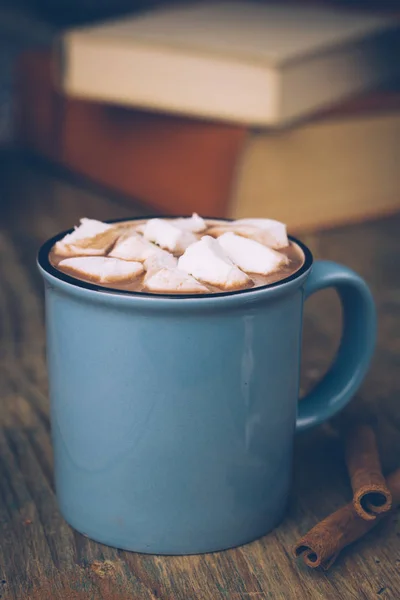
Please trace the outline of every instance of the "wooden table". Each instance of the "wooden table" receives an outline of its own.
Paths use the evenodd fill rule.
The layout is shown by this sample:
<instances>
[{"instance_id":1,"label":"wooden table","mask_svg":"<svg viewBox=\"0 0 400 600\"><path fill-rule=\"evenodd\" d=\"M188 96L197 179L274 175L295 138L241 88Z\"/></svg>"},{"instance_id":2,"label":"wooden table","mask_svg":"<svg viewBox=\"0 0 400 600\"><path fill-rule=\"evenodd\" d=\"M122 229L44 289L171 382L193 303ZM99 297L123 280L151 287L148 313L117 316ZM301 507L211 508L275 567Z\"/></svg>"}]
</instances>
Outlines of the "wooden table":
<instances>
[{"instance_id":1,"label":"wooden table","mask_svg":"<svg viewBox=\"0 0 400 600\"><path fill-rule=\"evenodd\" d=\"M93 542L72 530L59 515L54 491L45 356L42 283L35 266L35 254L39 245L50 235L75 223L81 215L103 219L141 214L140 206L135 209L68 182L25 160L0 157L0 387L0 595L3 599L74 600L120 599L205 600L245 599L302 600L398 599L400 595L400 525L396 515L392 515L365 538L347 550L329 573L313 572L293 560L290 552L295 540L318 521L350 499L350 488L340 449L327 427L321 427L297 439L295 455L295 480L290 508L281 526L266 537L240 548L211 555L184 557L156 557L120 551ZM398 376L400 361L400 261L399 245L400 216L380 221L303 237L317 256L345 262L367 279L375 294L380 318L378 347L370 374L353 407L362 412L366 405L377 413L379 440L385 469L390 470L400 464L400 380ZM324 371L336 347L340 329L340 312L334 293L322 292L307 302L304 337L303 388L307 389Z\"/></svg>"}]
</instances>

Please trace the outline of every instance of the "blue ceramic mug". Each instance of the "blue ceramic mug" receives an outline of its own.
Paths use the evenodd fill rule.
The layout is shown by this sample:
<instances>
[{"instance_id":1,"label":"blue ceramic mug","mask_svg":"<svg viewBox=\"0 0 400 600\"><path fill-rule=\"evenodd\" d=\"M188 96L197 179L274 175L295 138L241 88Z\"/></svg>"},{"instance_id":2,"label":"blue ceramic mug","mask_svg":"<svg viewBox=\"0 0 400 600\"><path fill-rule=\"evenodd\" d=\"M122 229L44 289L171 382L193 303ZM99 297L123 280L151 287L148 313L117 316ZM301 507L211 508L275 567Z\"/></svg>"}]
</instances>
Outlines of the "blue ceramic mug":
<instances>
[{"instance_id":1,"label":"blue ceramic mug","mask_svg":"<svg viewBox=\"0 0 400 600\"><path fill-rule=\"evenodd\" d=\"M201 296L170 296L115 291L77 280L54 269L48 261L49 249L65 232L44 243L38 259L46 290L47 344L56 489L61 513L75 529L104 544L141 552L163 554L185 554L215 551L243 544L264 535L279 523L284 513L291 481L294 430L303 431L330 418L352 398L368 369L375 342L376 319L373 299L365 282L352 270L329 261L314 261L308 248L298 241L306 257L302 269L286 279L257 289ZM298 406L303 300L320 289L335 287L342 301L344 327L340 348L330 372Z\"/></svg>"}]
</instances>

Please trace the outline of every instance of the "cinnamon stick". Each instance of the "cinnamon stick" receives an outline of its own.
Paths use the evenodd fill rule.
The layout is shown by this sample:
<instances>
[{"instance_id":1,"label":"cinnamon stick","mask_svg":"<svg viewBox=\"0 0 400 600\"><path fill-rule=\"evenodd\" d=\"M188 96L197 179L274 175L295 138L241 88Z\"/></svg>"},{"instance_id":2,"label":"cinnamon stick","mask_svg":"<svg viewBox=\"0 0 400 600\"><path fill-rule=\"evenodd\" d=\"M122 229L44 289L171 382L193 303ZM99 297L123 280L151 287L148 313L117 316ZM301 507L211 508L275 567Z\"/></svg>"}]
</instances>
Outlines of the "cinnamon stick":
<instances>
[{"instance_id":1,"label":"cinnamon stick","mask_svg":"<svg viewBox=\"0 0 400 600\"><path fill-rule=\"evenodd\" d=\"M346 428L345 435L345 446L346 462L350 477L353 493L353 500L354 508L361 518L368 520L376 519L377 515L381 514L390 510L392 503L392 498L382 471L374 428L369 423L356 423Z\"/></svg>"},{"instance_id":2,"label":"cinnamon stick","mask_svg":"<svg viewBox=\"0 0 400 600\"><path fill-rule=\"evenodd\" d=\"M312 568L320 567L324 570L328 570L338 557L342 549L358 540L368 532L390 512L382 513L372 520L366 520L360 516L352 501L319 523L312 529L294 546L293 553L296 558L301 556L305 564ZM392 496L393 506L400 505L400 468L387 477L387 484Z\"/></svg>"}]
</instances>

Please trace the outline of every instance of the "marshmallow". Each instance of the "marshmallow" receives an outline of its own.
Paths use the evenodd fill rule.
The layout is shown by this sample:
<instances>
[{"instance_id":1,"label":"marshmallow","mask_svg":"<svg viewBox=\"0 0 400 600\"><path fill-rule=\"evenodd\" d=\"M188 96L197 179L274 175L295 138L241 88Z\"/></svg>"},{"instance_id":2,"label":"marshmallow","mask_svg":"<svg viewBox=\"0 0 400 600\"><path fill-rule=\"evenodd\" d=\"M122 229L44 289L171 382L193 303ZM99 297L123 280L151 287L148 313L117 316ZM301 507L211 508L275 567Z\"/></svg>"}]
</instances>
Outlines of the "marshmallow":
<instances>
[{"instance_id":1,"label":"marshmallow","mask_svg":"<svg viewBox=\"0 0 400 600\"><path fill-rule=\"evenodd\" d=\"M189 231L194 233L198 233L207 230L207 225L203 218L198 215L197 213L193 213L191 218L184 218L174 219L171 223L177 227L183 230Z\"/></svg>"},{"instance_id":2,"label":"marshmallow","mask_svg":"<svg viewBox=\"0 0 400 600\"><path fill-rule=\"evenodd\" d=\"M179 293L209 293L208 288L203 285L194 278L185 272L178 269L163 268L147 278L145 283L146 287L149 291Z\"/></svg>"},{"instance_id":3,"label":"marshmallow","mask_svg":"<svg viewBox=\"0 0 400 600\"><path fill-rule=\"evenodd\" d=\"M239 289L245 287L249 287L252 283L251 279L237 267L233 263L226 255L217 241L209 236L204 236L201 240L188 247L185 252L178 260L178 268L200 280L210 284L227 290L232 289Z\"/></svg>"},{"instance_id":4,"label":"marshmallow","mask_svg":"<svg viewBox=\"0 0 400 600\"><path fill-rule=\"evenodd\" d=\"M286 247L289 243L286 232L286 226L279 222L266 219L242 219L244 220L235 221L224 224L218 224L214 225L209 229L208 233L213 236L218 238L225 233L230 232L234 233L243 237L251 239L271 248L276 249ZM254 224L257 222L271 223L277 225L271 225L270 229Z\"/></svg>"},{"instance_id":5,"label":"marshmallow","mask_svg":"<svg viewBox=\"0 0 400 600\"><path fill-rule=\"evenodd\" d=\"M147 222L147 221L144 223L142 223L138 225L136 225L135 230L138 233L142 235L143 235Z\"/></svg>"},{"instance_id":6,"label":"marshmallow","mask_svg":"<svg viewBox=\"0 0 400 600\"><path fill-rule=\"evenodd\" d=\"M120 230L114 226L92 219L82 218L80 221L80 226L76 227L74 231L66 236L55 244L55 251L60 255L66 256L81 255L104 255L113 244L120 234Z\"/></svg>"},{"instance_id":7,"label":"marshmallow","mask_svg":"<svg viewBox=\"0 0 400 600\"><path fill-rule=\"evenodd\" d=\"M231 232L224 234L218 238L218 242L226 254L239 268L248 273L252 273L266 275L272 273L288 262L287 257L283 254L276 251L253 240L242 237Z\"/></svg>"},{"instance_id":8,"label":"marshmallow","mask_svg":"<svg viewBox=\"0 0 400 600\"><path fill-rule=\"evenodd\" d=\"M159 253L163 253L164 251L154 244L145 239L140 235L134 232L129 232L120 238L115 246L109 254L110 257L120 258L124 260L144 262L147 259Z\"/></svg>"},{"instance_id":9,"label":"marshmallow","mask_svg":"<svg viewBox=\"0 0 400 600\"><path fill-rule=\"evenodd\" d=\"M67 270L73 274L84 277L91 280L102 283L128 283L134 279L143 272L144 268L140 262L126 261L117 258L113 258L98 256L86 256L84 257L76 257L64 259L59 263L59 267Z\"/></svg>"},{"instance_id":10,"label":"marshmallow","mask_svg":"<svg viewBox=\"0 0 400 600\"><path fill-rule=\"evenodd\" d=\"M144 227L143 232L144 238L155 243L161 247L174 253L178 253L182 252L191 244L197 241L198 238L190 231L186 231L174 225L171 221L155 218L148 221Z\"/></svg>"},{"instance_id":11,"label":"marshmallow","mask_svg":"<svg viewBox=\"0 0 400 600\"><path fill-rule=\"evenodd\" d=\"M146 278L158 271L165 268L170 269L176 268L178 261L178 259L170 253L159 248L158 249L158 253L153 254L147 258L144 262L144 267L146 271Z\"/></svg>"},{"instance_id":12,"label":"marshmallow","mask_svg":"<svg viewBox=\"0 0 400 600\"><path fill-rule=\"evenodd\" d=\"M153 274L157 271L163 268L174 268L177 264L177 258L170 253L164 250L147 240L142 236L135 233L129 233L120 239L114 249L110 252L109 256L128 260L138 261L144 263L144 267L147 273L146 278L149 273Z\"/></svg>"},{"instance_id":13,"label":"marshmallow","mask_svg":"<svg viewBox=\"0 0 400 600\"><path fill-rule=\"evenodd\" d=\"M254 233L253 239L259 242L274 249L277 249L287 247L289 243L285 224L275 220L260 218L248 218L234 221L232 225L235 229L236 226L243 227L253 227L260 231ZM253 236L246 235L243 237L251 237Z\"/></svg>"},{"instance_id":14,"label":"marshmallow","mask_svg":"<svg viewBox=\"0 0 400 600\"><path fill-rule=\"evenodd\" d=\"M209 229L207 233L213 237L218 238L226 233L234 233L243 237L251 239L263 243L265 237L260 229L253 226L247 225L235 225L234 222L231 223L214 225Z\"/></svg>"}]
</instances>

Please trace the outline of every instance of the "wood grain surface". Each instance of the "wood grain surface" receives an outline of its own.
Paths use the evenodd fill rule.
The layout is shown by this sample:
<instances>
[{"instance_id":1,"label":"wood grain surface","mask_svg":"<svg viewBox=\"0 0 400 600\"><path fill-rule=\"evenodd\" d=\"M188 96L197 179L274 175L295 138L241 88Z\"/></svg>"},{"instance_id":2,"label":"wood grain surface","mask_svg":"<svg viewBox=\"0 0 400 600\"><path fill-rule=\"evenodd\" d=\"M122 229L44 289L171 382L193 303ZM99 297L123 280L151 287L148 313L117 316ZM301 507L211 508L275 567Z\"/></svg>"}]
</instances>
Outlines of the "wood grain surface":
<instances>
[{"instance_id":1,"label":"wood grain surface","mask_svg":"<svg viewBox=\"0 0 400 600\"><path fill-rule=\"evenodd\" d=\"M83 215L101 219L133 216L135 211L117 199L110 199L95 191L89 190L22 158L2 156L0 160L0 595L1 599L20 600L225 600L229 599L320 600L398 599L400 595L400 527L398 515L391 516L362 540L345 551L330 573L310 571L291 557L290 550L296 540L318 521L352 497L341 450L328 425L297 438L295 453L295 478L290 506L284 521L274 532L251 544L222 553L187 557L158 557L120 551L93 542L72 530L60 516L54 492L45 355L42 283L35 264L36 251L44 240L58 231L70 227ZM377 352L368 378L350 410L357 411L371 410L377 414L379 441L384 468L389 471L400 464L400 288L399 217L304 237L316 256L344 262L364 276L373 289L379 313L379 334ZM321 292L306 303L302 387L305 391L321 376L335 350L340 334L340 310L333 292ZM135 214L147 212L138 206Z\"/></svg>"}]
</instances>

